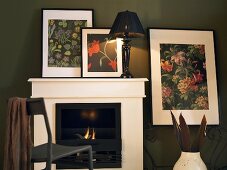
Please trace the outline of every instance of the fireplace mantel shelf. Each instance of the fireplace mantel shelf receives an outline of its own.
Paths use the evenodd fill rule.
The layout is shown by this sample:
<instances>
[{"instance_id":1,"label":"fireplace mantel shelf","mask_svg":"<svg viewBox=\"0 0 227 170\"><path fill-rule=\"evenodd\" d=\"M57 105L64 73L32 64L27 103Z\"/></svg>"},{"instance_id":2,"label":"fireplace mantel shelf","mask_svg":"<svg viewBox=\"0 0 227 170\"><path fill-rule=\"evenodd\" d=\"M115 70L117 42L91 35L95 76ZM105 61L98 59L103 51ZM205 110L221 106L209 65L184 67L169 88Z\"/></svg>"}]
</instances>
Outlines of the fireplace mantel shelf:
<instances>
[{"instance_id":1,"label":"fireplace mantel shelf","mask_svg":"<svg viewBox=\"0 0 227 170\"><path fill-rule=\"evenodd\" d=\"M58 98L63 98L61 97L67 98L78 97L83 98L90 97L94 97L98 98L103 97L109 97L113 98L120 97L145 97L145 91L144 82L149 80L145 78L133 78L129 79L115 78L30 78L28 81L32 83L32 97Z\"/></svg>"},{"instance_id":2,"label":"fireplace mantel shelf","mask_svg":"<svg viewBox=\"0 0 227 170\"><path fill-rule=\"evenodd\" d=\"M142 82L140 81L145 82L149 80L146 78L31 78L27 81L32 82Z\"/></svg>"}]
</instances>

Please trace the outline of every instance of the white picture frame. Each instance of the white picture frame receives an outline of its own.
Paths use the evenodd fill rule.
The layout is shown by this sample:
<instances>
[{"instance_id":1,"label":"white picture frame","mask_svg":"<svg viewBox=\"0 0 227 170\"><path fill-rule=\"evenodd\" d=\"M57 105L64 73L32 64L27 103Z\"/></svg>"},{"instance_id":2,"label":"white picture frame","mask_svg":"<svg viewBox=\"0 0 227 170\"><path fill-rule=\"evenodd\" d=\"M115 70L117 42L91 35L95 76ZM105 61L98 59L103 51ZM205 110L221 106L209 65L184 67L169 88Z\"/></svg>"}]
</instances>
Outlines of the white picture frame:
<instances>
[{"instance_id":1,"label":"white picture frame","mask_svg":"<svg viewBox=\"0 0 227 170\"><path fill-rule=\"evenodd\" d=\"M119 77L122 73L122 43L121 39L117 38L118 39L114 39L109 35L110 29L108 28L83 28L82 31L82 77ZM98 50L93 48L95 48L98 47ZM93 43L95 42L96 44Z\"/></svg>"}]
</instances>

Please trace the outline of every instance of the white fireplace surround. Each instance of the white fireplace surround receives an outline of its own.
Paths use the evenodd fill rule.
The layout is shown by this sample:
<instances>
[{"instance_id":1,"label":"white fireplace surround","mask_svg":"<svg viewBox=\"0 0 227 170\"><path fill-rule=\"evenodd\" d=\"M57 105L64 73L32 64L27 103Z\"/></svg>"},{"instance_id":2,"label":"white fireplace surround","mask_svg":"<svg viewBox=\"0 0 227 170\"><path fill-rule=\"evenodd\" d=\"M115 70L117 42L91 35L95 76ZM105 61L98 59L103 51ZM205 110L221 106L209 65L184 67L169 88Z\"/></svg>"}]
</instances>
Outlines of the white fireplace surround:
<instances>
[{"instance_id":1,"label":"white fireplace surround","mask_svg":"<svg viewBox=\"0 0 227 170\"><path fill-rule=\"evenodd\" d=\"M55 142L55 104L58 103L121 103L121 127L122 149L122 168L102 168L102 170L143 170L143 99L145 97L145 82L149 81L145 78L134 78L130 79L112 78L32 78L27 81L32 82L32 98L39 97L44 97L49 120L53 137L53 142ZM34 120L34 145L38 145L47 141L47 137L44 123L40 116ZM42 163L36 163L34 169L39 170L46 166ZM55 165L52 165L52 170L56 169Z\"/></svg>"}]
</instances>

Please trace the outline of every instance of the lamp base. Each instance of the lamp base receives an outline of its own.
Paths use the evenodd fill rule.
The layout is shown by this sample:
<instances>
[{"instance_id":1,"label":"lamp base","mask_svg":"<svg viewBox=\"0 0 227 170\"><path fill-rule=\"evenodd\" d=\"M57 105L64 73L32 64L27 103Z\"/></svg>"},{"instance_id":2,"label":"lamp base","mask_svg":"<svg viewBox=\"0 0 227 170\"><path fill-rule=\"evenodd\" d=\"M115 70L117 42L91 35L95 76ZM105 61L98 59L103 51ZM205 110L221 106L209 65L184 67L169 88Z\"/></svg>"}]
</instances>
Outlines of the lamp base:
<instances>
[{"instance_id":1,"label":"lamp base","mask_svg":"<svg viewBox=\"0 0 227 170\"><path fill-rule=\"evenodd\" d=\"M133 78L133 75L128 71L129 72L125 72L121 74L120 78Z\"/></svg>"},{"instance_id":2,"label":"lamp base","mask_svg":"<svg viewBox=\"0 0 227 170\"><path fill-rule=\"evenodd\" d=\"M125 34L125 35L122 41L123 41L122 50L122 58L123 72L120 77L123 78L133 78L133 77L129 70L130 53L130 51L131 47L129 43L132 40L128 38L128 34Z\"/></svg>"}]
</instances>

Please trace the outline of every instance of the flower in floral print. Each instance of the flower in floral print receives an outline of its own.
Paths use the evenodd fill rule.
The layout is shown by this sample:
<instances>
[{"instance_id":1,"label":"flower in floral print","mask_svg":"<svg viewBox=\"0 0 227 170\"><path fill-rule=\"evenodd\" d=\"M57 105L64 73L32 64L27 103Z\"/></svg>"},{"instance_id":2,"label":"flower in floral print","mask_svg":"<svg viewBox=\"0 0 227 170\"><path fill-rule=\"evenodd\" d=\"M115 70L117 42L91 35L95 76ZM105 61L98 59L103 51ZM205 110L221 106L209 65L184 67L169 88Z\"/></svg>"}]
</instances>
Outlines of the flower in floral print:
<instances>
[{"instance_id":1,"label":"flower in floral print","mask_svg":"<svg viewBox=\"0 0 227 170\"><path fill-rule=\"evenodd\" d=\"M161 66L163 70L167 72L171 72L173 67L173 64L172 66L168 60L166 61L162 60L161 62Z\"/></svg>"},{"instance_id":2,"label":"flower in floral print","mask_svg":"<svg viewBox=\"0 0 227 170\"><path fill-rule=\"evenodd\" d=\"M195 82L199 83L203 81L203 77L204 75L199 72L194 74L193 74L195 81Z\"/></svg>"},{"instance_id":3,"label":"flower in floral print","mask_svg":"<svg viewBox=\"0 0 227 170\"><path fill-rule=\"evenodd\" d=\"M111 61L108 63L109 67L110 65L115 72L117 68L117 64L116 60L109 60Z\"/></svg>"},{"instance_id":4,"label":"flower in floral print","mask_svg":"<svg viewBox=\"0 0 227 170\"><path fill-rule=\"evenodd\" d=\"M209 109L208 102L208 97L200 96L196 99L195 103L200 107L203 109Z\"/></svg>"},{"instance_id":5,"label":"flower in floral print","mask_svg":"<svg viewBox=\"0 0 227 170\"><path fill-rule=\"evenodd\" d=\"M55 56L56 59L61 59L62 57L63 56L59 53L56 53Z\"/></svg>"},{"instance_id":6,"label":"flower in floral print","mask_svg":"<svg viewBox=\"0 0 227 170\"><path fill-rule=\"evenodd\" d=\"M89 57L93 57L91 56L95 53L98 53L100 50L100 45L98 40L96 41L97 40L93 40L93 43L92 41L91 45L88 49L88 53Z\"/></svg>"},{"instance_id":7,"label":"flower in floral print","mask_svg":"<svg viewBox=\"0 0 227 170\"><path fill-rule=\"evenodd\" d=\"M182 65L183 62L186 61L185 54L186 53L181 51L179 52L178 52L171 57L171 61L175 62L177 65Z\"/></svg>"},{"instance_id":8,"label":"flower in floral print","mask_svg":"<svg viewBox=\"0 0 227 170\"><path fill-rule=\"evenodd\" d=\"M169 101L170 98L172 94L172 89L169 87L167 87L163 86L162 89L162 99L164 103Z\"/></svg>"},{"instance_id":9,"label":"flower in floral print","mask_svg":"<svg viewBox=\"0 0 227 170\"><path fill-rule=\"evenodd\" d=\"M193 81L190 77L186 77L185 79L179 81L179 84L177 85L178 89L182 94L187 93L193 83Z\"/></svg>"},{"instance_id":10,"label":"flower in floral print","mask_svg":"<svg viewBox=\"0 0 227 170\"><path fill-rule=\"evenodd\" d=\"M162 96L165 98L170 97L172 93L172 91L170 87L162 87Z\"/></svg>"}]
</instances>

